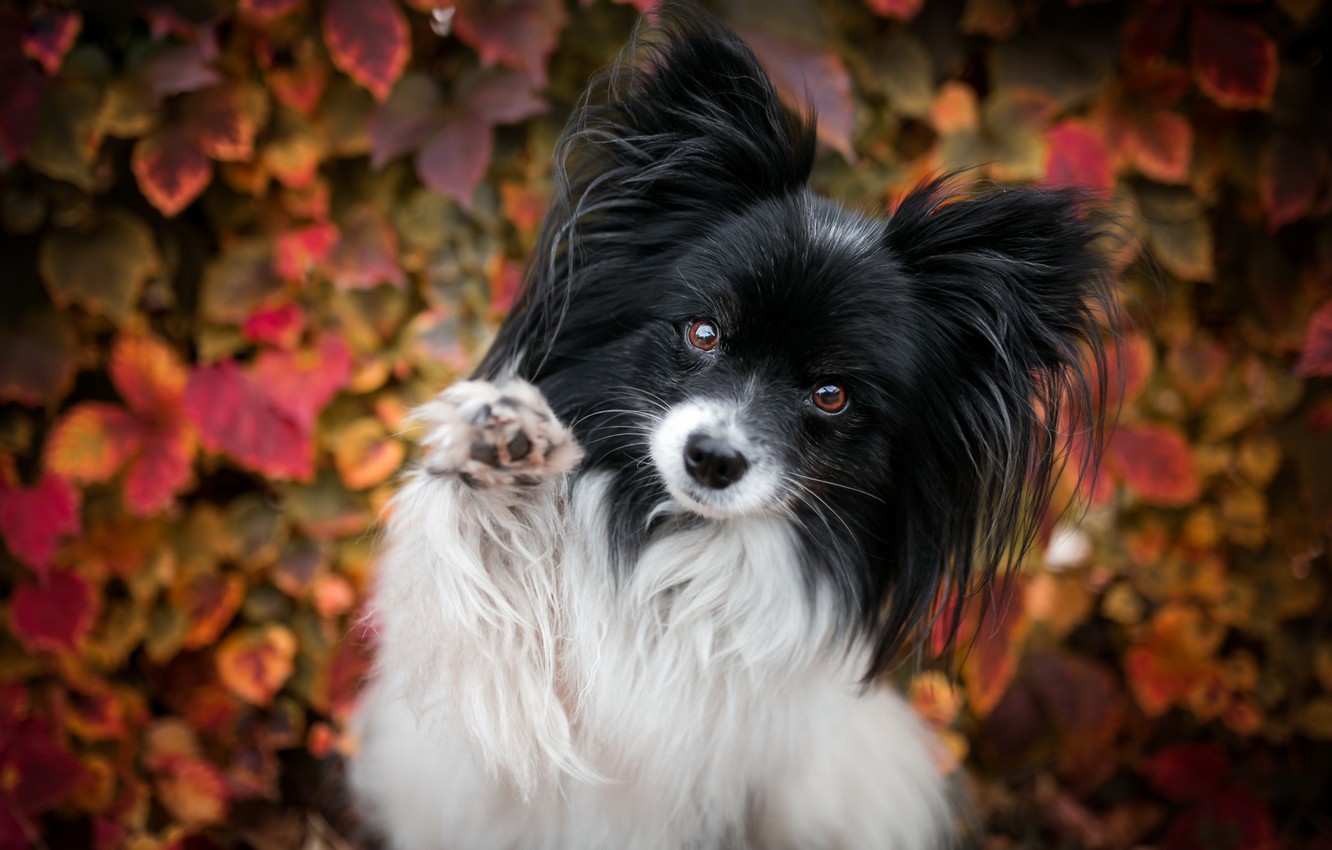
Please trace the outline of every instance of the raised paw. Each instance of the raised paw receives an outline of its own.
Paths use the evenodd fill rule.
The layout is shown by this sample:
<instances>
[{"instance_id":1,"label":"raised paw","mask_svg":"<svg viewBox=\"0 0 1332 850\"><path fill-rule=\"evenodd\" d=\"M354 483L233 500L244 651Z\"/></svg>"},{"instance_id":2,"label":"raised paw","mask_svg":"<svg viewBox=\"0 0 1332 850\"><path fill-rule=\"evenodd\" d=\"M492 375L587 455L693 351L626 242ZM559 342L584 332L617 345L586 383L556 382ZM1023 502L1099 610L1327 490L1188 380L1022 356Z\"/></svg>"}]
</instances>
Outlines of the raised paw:
<instances>
[{"instance_id":1,"label":"raised paw","mask_svg":"<svg viewBox=\"0 0 1332 850\"><path fill-rule=\"evenodd\" d=\"M434 475L457 476L470 487L534 486L544 478L576 468L582 453L569 430L558 421L538 389L525 381L511 380L500 386L487 381L466 381L453 384L418 414L431 428L425 439L429 454L424 467Z\"/></svg>"}]
</instances>

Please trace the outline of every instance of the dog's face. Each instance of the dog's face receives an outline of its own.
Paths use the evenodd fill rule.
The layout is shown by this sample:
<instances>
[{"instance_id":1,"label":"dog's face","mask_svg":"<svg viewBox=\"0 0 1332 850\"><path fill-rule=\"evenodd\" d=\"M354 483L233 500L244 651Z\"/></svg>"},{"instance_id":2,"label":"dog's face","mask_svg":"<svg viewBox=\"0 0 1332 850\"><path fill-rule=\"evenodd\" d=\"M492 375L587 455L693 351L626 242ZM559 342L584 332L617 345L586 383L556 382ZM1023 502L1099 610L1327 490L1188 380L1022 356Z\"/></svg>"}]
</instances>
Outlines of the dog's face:
<instances>
[{"instance_id":1,"label":"dog's face","mask_svg":"<svg viewBox=\"0 0 1332 850\"><path fill-rule=\"evenodd\" d=\"M667 2L659 6L660 25L640 35L571 119L557 158L558 189L525 290L480 371L493 376L511 370L537 384L586 450L583 471L611 474L610 534L628 569L664 514L696 522L736 522L757 514L790 518L813 584L830 587L844 620L874 647L871 672L882 668L941 591L1010 565L1031 541L1064 457L1062 410L1093 410L1090 362L1100 361L1105 262L1093 244L1102 232L1075 194L1017 188L967 197L938 180L904 195L891 216L876 218L843 209L807 188L815 151L814 120L787 112L754 55L732 32L696 9Z\"/></svg>"},{"instance_id":2,"label":"dog's face","mask_svg":"<svg viewBox=\"0 0 1332 850\"><path fill-rule=\"evenodd\" d=\"M765 513L799 517L802 509L832 511L820 498L833 489L877 491L889 480L893 421L916 378L915 303L908 284L885 244L883 225L810 196L797 195L756 205L719 226L714 239L688 246L663 270L657 314L640 331L643 342L635 382L626 389L650 415L644 436L651 463L669 495L687 510L712 519Z\"/></svg>"}]
</instances>

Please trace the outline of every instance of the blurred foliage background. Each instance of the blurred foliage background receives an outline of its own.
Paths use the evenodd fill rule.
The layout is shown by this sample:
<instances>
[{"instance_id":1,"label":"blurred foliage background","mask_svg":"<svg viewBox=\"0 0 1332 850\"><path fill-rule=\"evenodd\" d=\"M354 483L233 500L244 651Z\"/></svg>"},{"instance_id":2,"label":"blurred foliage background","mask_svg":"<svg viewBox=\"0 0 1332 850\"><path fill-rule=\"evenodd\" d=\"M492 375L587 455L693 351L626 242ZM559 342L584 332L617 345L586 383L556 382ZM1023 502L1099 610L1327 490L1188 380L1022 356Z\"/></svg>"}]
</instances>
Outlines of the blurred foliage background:
<instances>
[{"instance_id":1,"label":"blurred foliage background","mask_svg":"<svg viewBox=\"0 0 1332 850\"><path fill-rule=\"evenodd\" d=\"M412 448L402 414L469 368L511 302L549 190L551 145L583 84L624 42L638 10L604 0L199 0L169 4L0 2L0 588L0 848L346 848L357 839L341 822L336 764L370 636L355 616L373 574L373 522ZM816 186L863 209L885 209L922 177L963 166L974 179L1093 186L1110 196L1135 236L1117 257L1131 329L1117 342L1121 413L1081 526L1049 524L1049 544L1010 585L1005 618L986 621L953 665L960 677L907 669L902 682L973 782L989 847L1332 848L1332 645L1328 542L1332 519L1332 131L1329 11L1319 0L730 0L713 6L750 40L786 94L811 99L823 120Z\"/></svg>"}]
</instances>

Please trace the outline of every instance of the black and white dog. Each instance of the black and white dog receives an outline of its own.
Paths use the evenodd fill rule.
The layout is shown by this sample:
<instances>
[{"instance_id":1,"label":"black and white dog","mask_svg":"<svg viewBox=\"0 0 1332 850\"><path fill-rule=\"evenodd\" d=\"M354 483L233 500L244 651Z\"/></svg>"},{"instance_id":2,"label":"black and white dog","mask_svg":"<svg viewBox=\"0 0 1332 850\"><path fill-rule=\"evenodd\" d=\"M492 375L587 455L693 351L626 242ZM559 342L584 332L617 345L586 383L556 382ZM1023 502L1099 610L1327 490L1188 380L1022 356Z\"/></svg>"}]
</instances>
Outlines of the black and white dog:
<instances>
[{"instance_id":1,"label":"black and white dog","mask_svg":"<svg viewBox=\"0 0 1332 850\"><path fill-rule=\"evenodd\" d=\"M525 290L474 379L454 385L420 411L428 454L394 501L373 611L381 631L376 675L358 712L351 785L362 806L397 850L927 849L947 842L955 814L930 733L880 677L914 629L934 618L941 595L1009 566L1028 546L1062 464L1068 410L1091 410L1107 286L1097 223L1070 193L1020 188L964 197L936 182L912 192L886 220L846 210L806 188L816 144L812 117L787 113L753 54L732 32L695 7L667 2L577 108L557 152L558 189Z\"/></svg>"}]
</instances>

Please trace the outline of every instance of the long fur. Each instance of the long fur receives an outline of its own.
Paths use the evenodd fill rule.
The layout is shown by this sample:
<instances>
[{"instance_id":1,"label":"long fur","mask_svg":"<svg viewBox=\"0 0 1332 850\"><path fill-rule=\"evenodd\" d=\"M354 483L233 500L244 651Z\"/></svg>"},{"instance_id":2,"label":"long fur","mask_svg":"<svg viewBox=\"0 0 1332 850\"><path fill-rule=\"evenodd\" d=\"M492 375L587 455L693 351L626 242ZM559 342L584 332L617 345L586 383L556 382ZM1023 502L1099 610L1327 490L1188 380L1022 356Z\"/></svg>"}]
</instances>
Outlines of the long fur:
<instances>
[{"instance_id":1,"label":"long fur","mask_svg":"<svg viewBox=\"0 0 1332 850\"><path fill-rule=\"evenodd\" d=\"M1090 459L1066 454L1067 411L1091 411L1106 291L1098 221L1075 194L1022 188L967 195L938 180L910 193L886 221L843 209L806 188L814 154L814 118L785 111L753 54L733 33L690 4L665 3L581 102L558 148L558 187L524 291L474 380L423 411L432 457L395 499L374 611L382 630L376 679L356 720L363 747L353 764L353 788L395 848L663 848L927 848L945 843L955 813L926 729L879 678L943 593L990 579L1028 549L1061 468ZM481 481L444 461L475 455L478 416L509 391L541 440L571 427L582 464ZM742 480L705 486L683 458L700 433L748 460ZM814 407L811 392L830 383L845 388L850 402L834 415ZM722 333L715 351L690 345L687 329L704 318Z\"/></svg>"}]
</instances>

